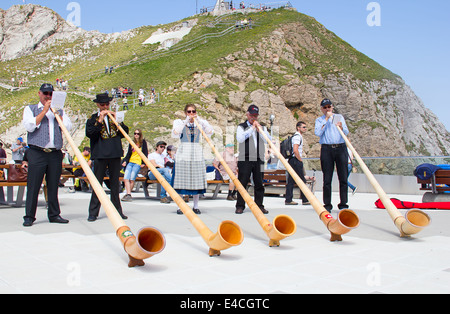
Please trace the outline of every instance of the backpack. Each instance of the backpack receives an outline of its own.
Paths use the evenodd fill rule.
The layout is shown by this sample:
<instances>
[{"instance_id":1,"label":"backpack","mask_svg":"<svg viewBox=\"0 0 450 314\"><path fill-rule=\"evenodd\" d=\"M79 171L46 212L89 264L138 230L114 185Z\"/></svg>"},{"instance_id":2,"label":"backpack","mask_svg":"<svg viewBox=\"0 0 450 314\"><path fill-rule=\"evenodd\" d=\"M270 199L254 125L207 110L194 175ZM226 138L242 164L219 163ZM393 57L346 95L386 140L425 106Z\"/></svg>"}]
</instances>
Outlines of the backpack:
<instances>
[{"instance_id":1,"label":"backpack","mask_svg":"<svg viewBox=\"0 0 450 314\"><path fill-rule=\"evenodd\" d=\"M415 176L422 180L427 180L431 178L432 178L433 174L441 167L427 163L420 164L422 165L417 166L413 173L414 173Z\"/></svg>"},{"instance_id":2,"label":"backpack","mask_svg":"<svg viewBox=\"0 0 450 314\"><path fill-rule=\"evenodd\" d=\"M288 136L288 138L284 140L280 143L280 152L283 157L287 159L288 159L294 156L292 141L293 136Z\"/></svg>"}]
</instances>

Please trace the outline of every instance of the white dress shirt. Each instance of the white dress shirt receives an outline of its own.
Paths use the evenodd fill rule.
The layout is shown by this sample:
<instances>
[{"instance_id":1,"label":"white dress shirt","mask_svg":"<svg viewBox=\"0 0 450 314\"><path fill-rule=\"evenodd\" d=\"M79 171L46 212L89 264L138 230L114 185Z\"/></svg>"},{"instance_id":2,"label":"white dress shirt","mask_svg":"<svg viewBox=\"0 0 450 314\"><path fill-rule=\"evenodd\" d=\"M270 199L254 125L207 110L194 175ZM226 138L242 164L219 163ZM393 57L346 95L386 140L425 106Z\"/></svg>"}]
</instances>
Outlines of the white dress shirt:
<instances>
[{"instance_id":1,"label":"white dress shirt","mask_svg":"<svg viewBox=\"0 0 450 314\"><path fill-rule=\"evenodd\" d=\"M28 105L24 110L22 123L26 130L31 133L35 131L36 129L40 128L41 124L37 125L36 118ZM49 121L49 136L50 142L43 148L55 148L54 139L54 123L58 123L57 122L53 113L50 109L46 115ZM67 114L63 113L64 118L63 119L64 126L70 131L72 128L72 124ZM44 107L40 101L38 107L39 109Z\"/></svg>"}]
</instances>

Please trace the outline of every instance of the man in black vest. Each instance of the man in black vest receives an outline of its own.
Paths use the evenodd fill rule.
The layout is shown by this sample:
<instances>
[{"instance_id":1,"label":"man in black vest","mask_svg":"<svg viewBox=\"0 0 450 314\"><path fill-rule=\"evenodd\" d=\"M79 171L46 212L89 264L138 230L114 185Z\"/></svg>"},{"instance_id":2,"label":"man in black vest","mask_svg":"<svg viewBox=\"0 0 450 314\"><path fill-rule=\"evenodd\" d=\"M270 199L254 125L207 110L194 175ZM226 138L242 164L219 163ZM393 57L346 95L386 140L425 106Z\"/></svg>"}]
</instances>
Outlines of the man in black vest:
<instances>
[{"instance_id":1,"label":"man in black vest","mask_svg":"<svg viewBox=\"0 0 450 314\"><path fill-rule=\"evenodd\" d=\"M119 196L120 190L120 171L122 166L121 159L123 156L123 150L121 140L124 136L118 129L116 125L107 117L110 112L115 119L116 117L115 112L110 111L110 102L112 99L106 93L97 95L94 101L97 105L99 112L92 115L86 124L86 136L90 138L91 158L94 162L94 174L101 185L105 177L107 168L110 181L110 198L116 209L123 219L128 218L123 214ZM88 221L92 222L96 220L99 214L101 204L95 192L93 190L90 201ZM122 121L121 126L127 134L130 130Z\"/></svg>"},{"instance_id":2,"label":"man in black vest","mask_svg":"<svg viewBox=\"0 0 450 314\"><path fill-rule=\"evenodd\" d=\"M48 199L48 218L51 223L68 223L69 221L60 216L60 209L58 197L58 186L62 170L62 166L63 154L61 150L63 145L62 133L53 113L50 109L51 105L54 88L51 84L43 84L39 91L39 104L25 107L23 118L23 124L28 132L28 143L29 149L27 153L28 165L26 212L23 225L30 228L35 220L39 191L45 174L47 187ZM66 128L70 130L72 126L70 119L61 109L58 113L61 117Z\"/></svg>"},{"instance_id":3,"label":"man in black vest","mask_svg":"<svg viewBox=\"0 0 450 314\"><path fill-rule=\"evenodd\" d=\"M238 126L236 136L237 142L239 143L238 178L242 185L246 188L250 180L251 175L253 175L254 193L254 200L264 214L268 213L263 204L264 192L263 178L265 147L265 138L259 133L258 128L260 125L258 121L259 113L259 108L255 105L250 105L246 114L248 120ZM239 192L236 204L236 214L242 214L245 208L245 201ZM266 135L270 138L270 136L266 131Z\"/></svg>"}]
</instances>

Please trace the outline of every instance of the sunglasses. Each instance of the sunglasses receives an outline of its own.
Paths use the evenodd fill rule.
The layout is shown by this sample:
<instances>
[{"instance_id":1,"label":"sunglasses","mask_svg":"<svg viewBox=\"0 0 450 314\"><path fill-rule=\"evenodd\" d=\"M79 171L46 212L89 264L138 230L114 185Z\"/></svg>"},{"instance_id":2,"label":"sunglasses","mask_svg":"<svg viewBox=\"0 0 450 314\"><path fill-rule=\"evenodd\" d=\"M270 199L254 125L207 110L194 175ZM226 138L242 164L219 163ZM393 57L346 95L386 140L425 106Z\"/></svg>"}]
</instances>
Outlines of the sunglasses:
<instances>
[{"instance_id":1,"label":"sunglasses","mask_svg":"<svg viewBox=\"0 0 450 314\"><path fill-rule=\"evenodd\" d=\"M321 108L325 109L329 109L333 107L331 106L324 106Z\"/></svg>"},{"instance_id":2,"label":"sunglasses","mask_svg":"<svg viewBox=\"0 0 450 314\"><path fill-rule=\"evenodd\" d=\"M53 94L53 92L43 92L42 91L43 95L48 96L52 96Z\"/></svg>"},{"instance_id":3,"label":"sunglasses","mask_svg":"<svg viewBox=\"0 0 450 314\"><path fill-rule=\"evenodd\" d=\"M139 135L141 134L137 132L135 133L133 134L135 135Z\"/></svg>"},{"instance_id":4,"label":"sunglasses","mask_svg":"<svg viewBox=\"0 0 450 314\"><path fill-rule=\"evenodd\" d=\"M194 113L195 115L196 111L197 110L187 110L189 111L185 111L189 114Z\"/></svg>"},{"instance_id":5,"label":"sunglasses","mask_svg":"<svg viewBox=\"0 0 450 314\"><path fill-rule=\"evenodd\" d=\"M158 147L165 149L167 147L165 146L159 145L161 146Z\"/></svg>"}]
</instances>

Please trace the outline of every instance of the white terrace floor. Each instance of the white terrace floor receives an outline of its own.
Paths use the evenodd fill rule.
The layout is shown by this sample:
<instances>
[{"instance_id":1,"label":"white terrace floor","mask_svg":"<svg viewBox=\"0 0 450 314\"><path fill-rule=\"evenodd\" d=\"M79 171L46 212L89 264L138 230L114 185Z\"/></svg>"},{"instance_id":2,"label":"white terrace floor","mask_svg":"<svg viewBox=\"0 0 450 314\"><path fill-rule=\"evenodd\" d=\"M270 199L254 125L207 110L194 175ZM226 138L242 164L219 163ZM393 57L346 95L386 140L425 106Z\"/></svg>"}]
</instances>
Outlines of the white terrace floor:
<instances>
[{"instance_id":1,"label":"white terrace floor","mask_svg":"<svg viewBox=\"0 0 450 314\"><path fill-rule=\"evenodd\" d=\"M62 216L71 220L68 225L49 224L47 220L45 207L41 201L35 224L30 229L22 226L23 208L0 207L0 293L100 293L207 294L332 293L354 293L359 294L382 293L450 293L450 212L443 210L427 210L432 219L431 225L411 238L402 238L387 212L375 208L376 195L359 193L350 197L349 205L359 216L361 223L358 228L343 236L343 242L329 242L329 233L311 206L285 206L283 197L265 197L265 206L271 212L266 216L270 221L278 214L287 214L297 222L298 229L295 235L282 240L279 248L269 248L267 237L249 209L241 215L234 214L234 202L226 201L223 194L216 200L200 199L201 219L215 233L220 222L231 219L242 227L245 239L241 245L222 251L221 257L208 257L208 247L185 216L176 215L176 204L161 204L157 201L144 199L143 193L135 193L133 202L123 204L125 214L129 216L127 224L135 233L144 226L153 226L162 231L166 239L166 247L163 252L147 259L144 267L128 269L127 264L128 259L108 219L104 214L94 224L86 221L90 194L79 192L71 194L64 188L59 190ZM421 196L389 195L403 200L421 202ZM334 192L333 199L336 205L339 197ZM321 191L315 194L321 200Z\"/></svg>"}]
</instances>

